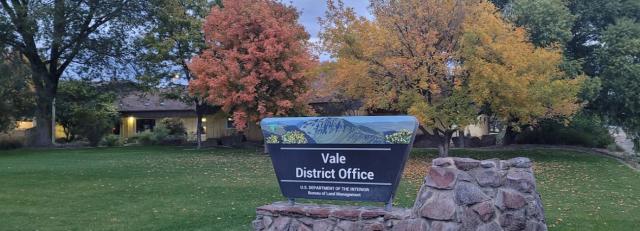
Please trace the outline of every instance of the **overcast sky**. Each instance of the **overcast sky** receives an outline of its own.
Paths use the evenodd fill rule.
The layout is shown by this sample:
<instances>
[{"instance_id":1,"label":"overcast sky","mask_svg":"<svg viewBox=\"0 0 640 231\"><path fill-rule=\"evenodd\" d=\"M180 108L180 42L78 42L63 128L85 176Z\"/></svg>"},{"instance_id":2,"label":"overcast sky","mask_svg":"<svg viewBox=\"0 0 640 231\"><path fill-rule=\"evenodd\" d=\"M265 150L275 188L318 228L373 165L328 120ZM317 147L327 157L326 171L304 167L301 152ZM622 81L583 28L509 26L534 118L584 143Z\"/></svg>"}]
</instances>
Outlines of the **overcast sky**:
<instances>
[{"instance_id":1,"label":"overcast sky","mask_svg":"<svg viewBox=\"0 0 640 231\"><path fill-rule=\"evenodd\" d=\"M298 10L302 12L299 20L301 24L305 27L307 31L310 35L312 41L317 41L318 37L318 33L320 29L318 22L318 17L323 17L326 9L326 0L283 0L283 2L294 5ZM354 8L354 9L358 15L365 16L369 17L370 15L367 8L369 4L369 0L343 0L345 6ZM321 62L329 59L328 55L325 54L320 56Z\"/></svg>"}]
</instances>

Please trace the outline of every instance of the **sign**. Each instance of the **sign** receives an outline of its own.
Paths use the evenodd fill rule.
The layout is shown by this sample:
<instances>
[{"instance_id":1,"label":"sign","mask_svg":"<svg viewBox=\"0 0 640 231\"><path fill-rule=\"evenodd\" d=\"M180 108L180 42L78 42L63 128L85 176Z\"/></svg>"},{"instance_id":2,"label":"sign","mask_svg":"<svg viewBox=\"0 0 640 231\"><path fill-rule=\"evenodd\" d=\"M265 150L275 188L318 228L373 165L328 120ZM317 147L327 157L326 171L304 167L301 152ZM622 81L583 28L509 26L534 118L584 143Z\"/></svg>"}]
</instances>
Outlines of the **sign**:
<instances>
[{"instance_id":1,"label":"sign","mask_svg":"<svg viewBox=\"0 0 640 231\"><path fill-rule=\"evenodd\" d=\"M261 123L262 130L281 190L284 196L291 199L297 198L386 202L391 201L399 183L417 128L416 118L409 116L362 116L360 117L297 117L264 119Z\"/></svg>"}]
</instances>

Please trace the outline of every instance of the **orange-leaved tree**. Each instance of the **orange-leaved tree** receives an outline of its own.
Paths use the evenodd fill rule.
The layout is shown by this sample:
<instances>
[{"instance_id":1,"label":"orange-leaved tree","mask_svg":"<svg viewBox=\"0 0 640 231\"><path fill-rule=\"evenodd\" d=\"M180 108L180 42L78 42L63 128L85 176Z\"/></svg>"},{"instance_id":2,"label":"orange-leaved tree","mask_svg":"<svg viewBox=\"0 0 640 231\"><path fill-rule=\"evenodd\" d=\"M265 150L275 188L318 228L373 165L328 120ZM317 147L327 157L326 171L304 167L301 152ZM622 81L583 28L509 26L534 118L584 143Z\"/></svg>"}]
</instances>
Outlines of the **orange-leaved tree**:
<instances>
[{"instance_id":1,"label":"orange-leaved tree","mask_svg":"<svg viewBox=\"0 0 640 231\"><path fill-rule=\"evenodd\" d=\"M302 26L297 23L298 13L294 8L273 0L233 0L223 2L224 9L214 6L205 21L204 26L206 49L192 60L188 68L195 74L195 78L189 85L191 93L205 99L208 103L221 106L222 110L233 116L235 128L239 131L245 129L248 122L255 122L265 117L286 115L294 113L304 113L310 110L306 102L309 96L308 77L305 72L316 63L309 51L308 41L309 36Z\"/></svg>"},{"instance_id":2,"label":"orange-leaved tree","mask_svg":"<svg viewBox=\"0 0 640 231\"><path fill-rule=\"evenodd\" d=\"M558 57L559 51L552 49L535 49L521 29L504 22L492 4L484 0L371 0L372 20L356 16L352 9L344 7L341 1L329 0L326 16L320 20L323 27L321 34L323 47L335 57L334 70L327 72L335 90L344 90L343 94L363 101L366 108L372 110L382 110L412 114L418 118L422 132L439 142L439 156L447 156L451 137L458 130L472 123L479 113L489 113L505 121L511 121L522 116L522 121L530 121L555 114L572 114L577 107L575 86L579 81L561 79L565 75L557 68L561 61ZM497 78L516 84L517 88L505 89L485 83ZM525 63L513 64L511 60L503 60L509 52ZM545 112L537 113L542 109L525 104L516 104L514 102L535 102L541 104ZM485 74L480 69L505 70L509 75L503 73ZM473 44L473 36L481 34L478 28L482 28L482 43ZM477 52L483 47L494 47L496 54ZM489 92L504 91L492 98L482 97ZM492 59L491 55L501 56ZM546 89L537 89L545 85ZM516 95L510 93L517 91Z\"/></svg>"}]
</instances>

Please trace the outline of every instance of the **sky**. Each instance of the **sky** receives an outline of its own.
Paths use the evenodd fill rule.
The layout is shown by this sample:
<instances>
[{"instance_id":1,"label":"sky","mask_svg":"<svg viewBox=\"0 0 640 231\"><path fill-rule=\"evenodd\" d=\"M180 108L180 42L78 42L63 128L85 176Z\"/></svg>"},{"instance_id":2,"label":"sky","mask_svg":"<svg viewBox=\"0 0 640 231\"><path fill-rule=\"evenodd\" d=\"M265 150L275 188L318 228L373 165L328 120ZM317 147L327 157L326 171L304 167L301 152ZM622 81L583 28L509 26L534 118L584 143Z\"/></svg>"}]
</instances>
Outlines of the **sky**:
<instances>
[{"instance_id":1,"label":"sky","mask_svg":"<svg viewBox=\"0 0 640 231\"><path fill-rule=\"evenodd\" d=\"M311 41L318 41L318 34L320 30L320 26L318 22L318 17L323 17L326 9L326 0L283 0L283 2L287 4L291 4L297 8L301 13L299 21L305 28L311 37ZM369 4L369 0L343 0L346 7L352 7L358 15L370 17L370 14L367 9ZM329 55L323 53L320 57L320 61L326 61L330 59Z\"/></svg>"}]
</instances>

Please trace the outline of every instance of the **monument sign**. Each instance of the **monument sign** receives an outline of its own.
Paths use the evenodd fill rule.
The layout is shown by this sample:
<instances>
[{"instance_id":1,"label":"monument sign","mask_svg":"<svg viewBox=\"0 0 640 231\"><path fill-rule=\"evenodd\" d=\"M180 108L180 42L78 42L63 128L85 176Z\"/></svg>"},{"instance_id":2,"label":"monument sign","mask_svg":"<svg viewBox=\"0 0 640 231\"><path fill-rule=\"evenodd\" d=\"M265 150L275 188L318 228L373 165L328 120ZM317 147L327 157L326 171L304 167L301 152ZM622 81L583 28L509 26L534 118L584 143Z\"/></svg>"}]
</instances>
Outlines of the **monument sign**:
<instances>
[{"instance_id":1,"label":"monument sign","mask_svg":"<svg viewBox=\"0 0 640 231\"><path fill-rule=\"evenodd\" d=\"M262 120L261 125L267 146L282 193L293 202L293 198L367 201L386 202L389 207L395 193L413 142L418 124L416 118L409 116L357 116L355 117L303 117L269 118Z\"/></svg>"}]
</instances>

